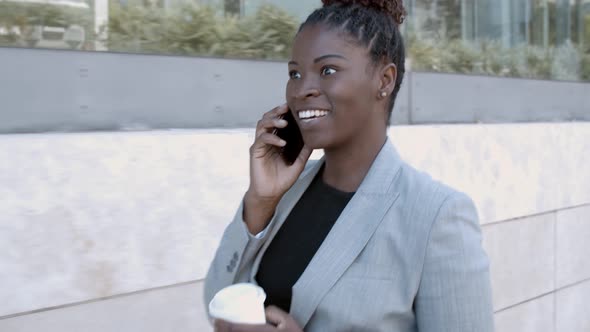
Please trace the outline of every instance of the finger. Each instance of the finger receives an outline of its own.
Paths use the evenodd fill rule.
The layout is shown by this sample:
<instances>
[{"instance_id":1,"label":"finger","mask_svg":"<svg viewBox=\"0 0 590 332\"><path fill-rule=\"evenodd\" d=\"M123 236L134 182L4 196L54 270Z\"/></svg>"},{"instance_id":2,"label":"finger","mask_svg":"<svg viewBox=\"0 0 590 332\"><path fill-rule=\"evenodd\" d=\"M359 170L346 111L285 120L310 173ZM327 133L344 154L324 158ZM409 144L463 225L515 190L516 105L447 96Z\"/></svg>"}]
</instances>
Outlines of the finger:
<instances>
[{"instance_id":1,"label":"finger","mask_svg":"<svg viewBox=\"0 0 590 332\"><path fill-rule=\"evenodd\" d=\"M277 328L271 325L267 324L261 325L263 324L231 324L231 329L226 331L237 332L278 332Z\"/></svg>"},{"instance_id":2,"label":"finger","mask_svg":"<svg viewBox=\"0 0 590 332\"><path fill-rule=\"evenodd\" d=\"M263 116L263 118L275 118L279 117L284 114L287 113L288 109L289 109L287 104L285 103L274 108L270 111L265 113Z\"/></svg>"},{"instance_id":3,"label":"finger","mask_svg":"<svg viewBox=\"0 0 590 332\"><path fill-rule=\"evenodd\" d=\"M271 133L262 133L259 138L258 141L261 143L278 147L283 147L286 145L286 141L275 135Z\"/></svg>"},{"instance_id":4,"label":"finger","mask_svg":"<svg viewBox=\"0 0 590 332\"><path fill-rule=\"evenodd\" d=\"M265 312L267 321L276 326L279 328L285 327L285 326L290 315L281 309L275 306L270 306L265 309Z\"/></svg>"},{"instance_id":5,"label":"finger","mask_svg":"<svg viewBox=\"0 0 590 332\"><path fill-rule=\"evenodd\" d=\"M217 319L215 319L214 322L214 331L217 332L227 332L231 331L231 323L228 322L223 320Z\"/></svg>"},{"instance_id":6,"label":"finger","mask_svg":"<svg viewBox=\"0 0 590 332\"><path fill-rule=\"evenodd\" d=\"M263 158L268 158L270 154L278 157L280 154L280 148L284 147L287 143L281 139L277 136L271 133L263 133L254 143L250 148L250 153L251 157L256 159Z\"/></svg>"},{"instance_id":7,"label":"finger","mask_svg":"<svg viewBox=\"0 0 590 332\"><path fill-rule=\"evenodd\" d=\"M287 126L287 121L282 119L276 118L264 118L260 120L259 120L257 124L256 133L256 137L259 137L261 134L273 132L275 129L279 128L283 128Z\"/></svg>"},{"instance_id":8,"label":"finger","mask_svg":"<svg viewBox=\"0 0 590 332\"><path fill-rule=\"evenodd\" d=\"M275 306L268 306L265 311L267 321L276 325L279 331L292 331L290 332L300 331L302 332L302 330L298 324L292 316L286 312L279 308Z\"/></svg>"}]
</instances>

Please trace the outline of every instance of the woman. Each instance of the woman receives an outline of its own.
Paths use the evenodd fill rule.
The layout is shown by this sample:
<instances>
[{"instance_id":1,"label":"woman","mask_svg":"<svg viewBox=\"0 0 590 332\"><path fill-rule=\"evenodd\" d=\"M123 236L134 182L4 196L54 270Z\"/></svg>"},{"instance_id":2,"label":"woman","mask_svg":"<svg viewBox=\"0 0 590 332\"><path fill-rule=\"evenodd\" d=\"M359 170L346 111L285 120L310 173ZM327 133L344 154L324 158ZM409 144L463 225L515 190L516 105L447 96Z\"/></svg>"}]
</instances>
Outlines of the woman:
<instances>
[{"instance_id":1,"label":"woman","mask_svg":"<svg viewBox=\"0 0 590 332\"><path fill-rule=\"evenodd\" d=\"M385 133L404 74L404 47L399 28L405 14L401 1L369 0L323 0L324 7L312 13L302 25L294 41L286 91L287 104L266 113L257 125L255 141L250 150L250 186L233 221L226 229L205 281L205 302L209 302L218 290L236 282L250 282L259 284L267 292L267 326L234 325L218 319L215 324L217 331L421 331L484 332L494 330L487 256L482 249L479 225L474 205L468 197L431 179L402 161ZM286 165L278 151L286 143L273 134L275 129L287 126L280 116L290 111L294 114L306 144L294 164ZM307 162L313 149L324 149L324 157L318 162Z\"/></svg>"}]
</instances>

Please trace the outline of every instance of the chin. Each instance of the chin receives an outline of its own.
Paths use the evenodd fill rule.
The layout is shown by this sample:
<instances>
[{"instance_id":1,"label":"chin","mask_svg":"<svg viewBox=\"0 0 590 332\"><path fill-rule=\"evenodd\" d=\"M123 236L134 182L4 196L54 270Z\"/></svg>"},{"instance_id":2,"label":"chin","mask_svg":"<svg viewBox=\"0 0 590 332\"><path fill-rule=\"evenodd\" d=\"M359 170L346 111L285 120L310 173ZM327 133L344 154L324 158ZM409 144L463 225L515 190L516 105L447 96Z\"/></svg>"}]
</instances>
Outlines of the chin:
<instances>
[{"instance_id":1,"label":"chin","mask_svg":"<svg viewBox=\"0 0 590 332\"><path fill-rule=\"evenodd\" d=\"M306 145L311 148L315 150L318 149L324 149L328 148L333 145L332 140L324 135L319 135L315 134L311 135L307 135L303 134L303 138Z\"/></svg>"}]
</instances>

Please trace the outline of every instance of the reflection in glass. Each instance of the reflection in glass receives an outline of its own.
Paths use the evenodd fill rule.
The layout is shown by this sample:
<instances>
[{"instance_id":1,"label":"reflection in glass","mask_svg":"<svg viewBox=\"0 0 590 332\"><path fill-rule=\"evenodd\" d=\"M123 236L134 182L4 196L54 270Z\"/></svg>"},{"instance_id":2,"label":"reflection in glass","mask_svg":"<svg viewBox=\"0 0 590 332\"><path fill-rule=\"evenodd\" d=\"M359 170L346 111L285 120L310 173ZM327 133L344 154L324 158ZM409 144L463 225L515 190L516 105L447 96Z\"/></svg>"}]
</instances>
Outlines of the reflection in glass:
<instances>
[{"instance_id":1,"label":"reflection in glass","mask_svg":"<svg viewBox=\"0 0 590 332\"><path fill-rule=\"evenodd\" d=\"M409 5L411 12L408 30L409 50L414 69L420 70L548 79L573 80L587 80L590 75L590 50L588 46L590 27L590 1L586 0L411 0Z\"/></svg>"},{"instance_id":2,"label":"reflection in glass","mask_svg":"<svg viewBox=\"0 0 590 332\"><path fill-rule=\"evenodd\" d=\"M92 49L89 38L93 33L94 16L91 4L83 0L0 0L0 46L11 46L53 48Z\"/></svg>"},{"instance_id":3,"label":"reflection in glass","mask_svg":"<svg viewBox=\"0 0 590 332\"><path fill-rule=\"evenodd\" d=\"M263 59L284 59L288 57L291 41L299 24L313 9L322 3L318 0L285 1L281 0L0 0L0 46L79 49L86 50ZM590 0L405 0L409 15L403 27L413 68L418 70L444 72L562 80L590 80Z\"/></svg>"}]
</instances>

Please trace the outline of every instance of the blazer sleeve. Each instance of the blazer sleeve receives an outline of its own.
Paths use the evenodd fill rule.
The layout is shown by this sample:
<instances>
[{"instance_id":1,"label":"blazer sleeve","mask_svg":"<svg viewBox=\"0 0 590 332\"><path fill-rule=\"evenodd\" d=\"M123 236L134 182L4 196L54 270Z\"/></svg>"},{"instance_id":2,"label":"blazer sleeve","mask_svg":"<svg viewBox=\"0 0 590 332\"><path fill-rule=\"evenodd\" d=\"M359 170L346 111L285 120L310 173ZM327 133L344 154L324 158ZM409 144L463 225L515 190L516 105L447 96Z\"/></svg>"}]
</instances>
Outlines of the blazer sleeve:
<instances>
[{"instance_id":1,"label":"blazer sleeve","mask_svg":"<svg viewBox=\"0 0 590 332\"><path fill-rule=\"evenodd\" d=\"M418 331L424 332L494 332L493 309L489 271L489 260L481 244L481 232L475 207L470 198L461 193L454 193L447 198L442 205L431 229L420 284L415 301L415 308Z\"/></svg>"},{"instance_id":2,"label":"blazer sleeve","mask_svg":"<svg viewBox=\"0 0 590 332\"><path fill-rule=\"evenodd\" d=\"M232 221L225 230L208 271L205 281L204 288L204 297L205 307L208 314L208 304L217 292L223 288L232 284L240 282L248 282L250 277L250 273L253 262L258 252L267 239L269 234L268 230L274 222L275 216L272 217L271 221L263 233L257 236L250 234L243 219L243 202L241 203Z\"/></svg>"}]
</instances>

